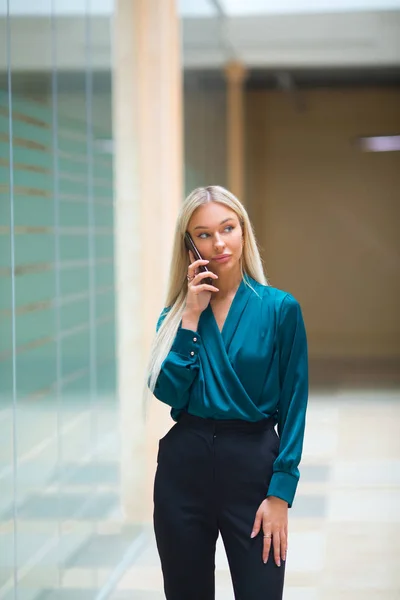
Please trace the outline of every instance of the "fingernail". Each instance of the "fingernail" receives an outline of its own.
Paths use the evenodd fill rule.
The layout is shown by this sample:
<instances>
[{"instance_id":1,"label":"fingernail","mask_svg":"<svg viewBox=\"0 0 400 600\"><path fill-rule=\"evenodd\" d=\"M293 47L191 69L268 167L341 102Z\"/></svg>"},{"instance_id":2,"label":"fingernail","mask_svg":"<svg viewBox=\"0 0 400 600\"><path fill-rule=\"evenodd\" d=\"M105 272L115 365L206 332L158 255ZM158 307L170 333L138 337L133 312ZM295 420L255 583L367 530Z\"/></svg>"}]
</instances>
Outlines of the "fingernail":
<instances>
[{"instance_id":1,"label":"fingernail","mask_svg":"<svg viewBox=\"0 0 400 600\"><path fill-rule=\"evenodd\" d=\"M251 538L254 538L256 536L256 532L253 531L251 534Z\"/></svg>"},{"instance_id":2,"label":"fingernail","mask_svg":"<svg viewBox=\"0 0 400 600\"><path fill-rule=\"evenodd\" d=\"M267 559L263 559L264 564L266 564L268 559L266 558Z\"/></svg>"},{"instance_id":3,"label":"fingernail","mask_svg":"<svg viewBox=\"0 0 400 600\"><path fill-rule=\"evenodd\" d=\"M280 561L278 561L277 564L278 567L282 566L281 565Z\"/></svg>"}]
</instances>

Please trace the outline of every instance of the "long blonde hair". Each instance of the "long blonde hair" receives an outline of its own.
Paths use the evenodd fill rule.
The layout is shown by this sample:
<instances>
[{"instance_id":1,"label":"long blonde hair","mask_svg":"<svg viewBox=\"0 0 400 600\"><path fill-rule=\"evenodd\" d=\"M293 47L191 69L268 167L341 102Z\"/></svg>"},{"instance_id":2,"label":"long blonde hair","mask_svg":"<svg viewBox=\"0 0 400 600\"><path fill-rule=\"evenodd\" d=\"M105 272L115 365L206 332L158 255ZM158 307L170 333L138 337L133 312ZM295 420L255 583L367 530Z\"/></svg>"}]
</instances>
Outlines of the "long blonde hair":
<instances>
[{"instance_id":1,"label":"long blonde hair","mask_svg":"<svg viewBox=\"0 0 400 600\"><path fill-rule=\"evenodd\" d=\"M241 225L244 241L241 263L242 276L246 284L251 287L244 277L246 274L263 285L269 285L263 269L262 261L250 220L244 207L241 203L232 193L220 186L199 187L191 192L182 205L178 217L175 231L173 249L165 306L168 311L155 337L151 348L146 380L146 386L153 392L163 362L170 350L182 318L185 306L188 287L186 278L189 262L188 252L185 246L184 238L190 219L197 208L209 202L215 202L225 205L236 213Z\"/></svg>"}]
</instances>

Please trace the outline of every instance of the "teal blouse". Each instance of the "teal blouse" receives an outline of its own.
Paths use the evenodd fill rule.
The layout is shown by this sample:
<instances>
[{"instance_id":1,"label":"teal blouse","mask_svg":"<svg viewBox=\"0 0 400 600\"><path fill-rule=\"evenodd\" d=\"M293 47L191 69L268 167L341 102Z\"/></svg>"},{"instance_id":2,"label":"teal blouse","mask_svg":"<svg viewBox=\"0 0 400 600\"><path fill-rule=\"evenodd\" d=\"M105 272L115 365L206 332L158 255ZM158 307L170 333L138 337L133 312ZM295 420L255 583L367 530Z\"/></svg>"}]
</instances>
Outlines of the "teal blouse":
<instances>
[{"instance_id":1,"label":"teal blouse","mask_svg":"<svg viewBox=\"0 0 400 600\"><path fill-rule=\"evenodd\" d=\"M221 332L220 332L210 304L201 314L196 332L179 326L170 351L163 362L153 395L171 407L171 417L177 421L182 411L205 418L222 419L241 419L254 422L273 415L280 441L279 455L274 462L272 478L266 495L279 497L292 505L300 475L298 467L302 452L308 396L308 366L306 333L300 306L297 300L290 294L273 287L261 284L246 275L236 292ZM162 311L157 324L157 332L168 312L169 306Z\"/></svg>"}]
</instances>

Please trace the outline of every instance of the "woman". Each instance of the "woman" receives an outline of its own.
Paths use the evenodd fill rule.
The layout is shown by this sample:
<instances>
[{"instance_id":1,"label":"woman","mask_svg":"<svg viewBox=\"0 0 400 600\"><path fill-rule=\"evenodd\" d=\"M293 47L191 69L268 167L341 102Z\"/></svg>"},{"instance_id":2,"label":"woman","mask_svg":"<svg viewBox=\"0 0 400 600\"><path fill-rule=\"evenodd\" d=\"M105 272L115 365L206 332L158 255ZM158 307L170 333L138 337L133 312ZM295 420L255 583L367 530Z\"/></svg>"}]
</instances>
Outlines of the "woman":
<instances>
[{"instance_id":1,"label":"woman","mask_svg":"<svg viewBox=\"0 0 400 600\"><path fill-rule=\"evenodd\" d=\"M278 600L282 598L288 534L288 508L292 505L299 477L298 467L302 451L308 391L307 341L300 306L293 296L268 285L250 221L244 207L230 192L218 186L195 189L185 201L178 217L166 305L157 323L157 334L153 345L148 376L148 385L158 399L172 407L171 414L176 423L160 441L154 491L154 528L164 579L166 600L210 600L214 598L215 549L217 537L221 534L227 554L236 600ZM184 248L185 231L190 234L203 260L198 260ZM208 272L199 271L200 265L207 265ZM207 277L212 277L212 284L204 282Z\"/></svg>"}]
</instances>

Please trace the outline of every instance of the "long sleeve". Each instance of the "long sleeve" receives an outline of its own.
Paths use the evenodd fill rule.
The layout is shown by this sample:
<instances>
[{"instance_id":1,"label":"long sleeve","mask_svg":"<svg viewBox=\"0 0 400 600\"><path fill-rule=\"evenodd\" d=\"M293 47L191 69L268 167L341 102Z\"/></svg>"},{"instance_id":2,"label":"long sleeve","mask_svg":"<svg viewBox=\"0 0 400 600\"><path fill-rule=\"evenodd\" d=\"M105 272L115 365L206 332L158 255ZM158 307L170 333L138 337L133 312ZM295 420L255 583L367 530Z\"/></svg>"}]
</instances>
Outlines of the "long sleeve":
<instances>
[{"instance_id":1,"label":"long sleeve","mask_svg":"<svg viewBox=\"0 0 400 600\"><path fill-rule=\"evenodd\" d=\"M154 390L154 395L161 401L175 409L179 409L183 408L188 404L190 388L199 370L199 347L202 343L200 335L196 332L188 329L183 329L180 324L170 351L164 360ZM157 324L157 332L166 314L166 309L163 310Z\"/></svg>"},{"instance_id":2,"label":"long sleeve","mask_svg":"<svg viewBox=\"0 0 400 600\"><path fill-rule=\"evenodd\" d=\"M302 454L308 393L308 354L306 333L300 306L296 299L288 293L283 299L280 312L278 336L279 344L279 360L280 394L278 410L278 432L280 439L279 454L273 465L273 474L268 491L268 496L276 496L288 502L290 508L292 505L300 475L298 467Z\"/></svg>"}]
</instances>

